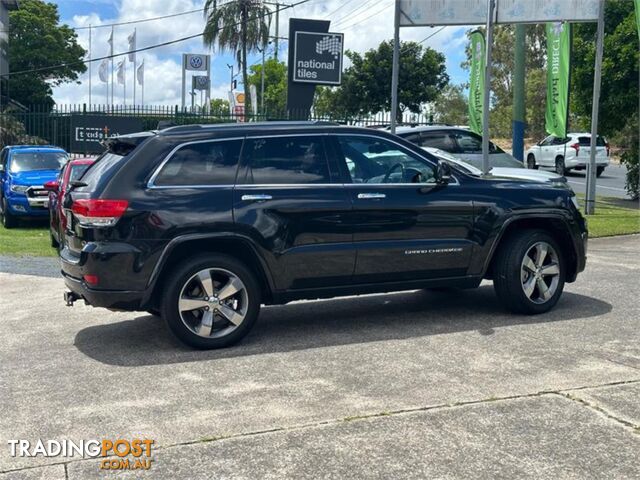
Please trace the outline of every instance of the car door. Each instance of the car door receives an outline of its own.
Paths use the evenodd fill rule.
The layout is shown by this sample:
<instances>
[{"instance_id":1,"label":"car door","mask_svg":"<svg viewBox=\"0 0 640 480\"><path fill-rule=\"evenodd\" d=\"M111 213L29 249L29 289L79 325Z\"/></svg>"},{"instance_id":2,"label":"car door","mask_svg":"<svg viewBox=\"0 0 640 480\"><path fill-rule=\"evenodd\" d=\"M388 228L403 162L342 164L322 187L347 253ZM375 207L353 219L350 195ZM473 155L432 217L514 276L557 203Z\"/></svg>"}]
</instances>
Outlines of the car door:
<instances>
[{"instance_id":1,"label":"car door","mask_svg":"<svg viewBox=\"0 0 640 480\"><path fill-rule=\"evenodd\" d=\"M548 136L539 144L540 152L539 157L538 164L542 166L551 167L555 166L555 161L553 145L555 138L554 136Z\"/></svg>"},{"instance_id":2,"label":"car door","mask_svg":"<svg viewBox=\"0 0 640 480\"><path fill-rule=\"evenodd\" d=\"M234 216L236 225L259 245L271 271L278 290L289 290L344 285L349 283L354 270L355 258L351 232L344 220L351 210L351 202L341 182L335 163L331 166L327 156L325 135L319 134L257 136L245 139L240 170L234 192Z\"/></svg>"},{"instance_id":3,"label":"car door","mask_svg":"<svg viewBox=\"0 0 640 480\"><path fill-rule=\"evenodd\" d=\"M395 281L406 281L464 275L469 265L473 243L470 239L473 219L473 204L465 195L457 180L446 186L435 183L436 163L416 153L399 143L384 137L362 134L337 134L331 136L335 154L338 159L353 206L353 212L350 218L357 255L353 283L373 283Z\"/></svg>"}]
</instances>

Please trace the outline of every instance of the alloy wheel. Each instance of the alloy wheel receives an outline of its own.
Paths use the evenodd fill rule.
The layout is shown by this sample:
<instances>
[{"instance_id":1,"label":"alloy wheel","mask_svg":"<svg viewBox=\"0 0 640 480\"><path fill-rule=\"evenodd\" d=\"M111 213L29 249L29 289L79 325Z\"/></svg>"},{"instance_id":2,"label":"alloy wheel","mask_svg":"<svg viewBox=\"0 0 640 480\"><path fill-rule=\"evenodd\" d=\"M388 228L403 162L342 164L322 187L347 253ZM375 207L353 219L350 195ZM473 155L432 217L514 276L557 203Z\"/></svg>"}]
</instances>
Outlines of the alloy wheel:
<instances>
[{"instance_id":1,"label":"alloy wheel","mask_svg":"<svg viewBox=\"0 0 640 480\"><path fill-rule=\"evenodd\" d=\"M249 300L246 286L238 276L227 270L219 268L211 268L199 271L186 282L181 290L178 302L178 308L181 320L190 331L199 336L206 338L218 338L226 336L236 330L244 321L248 310Z\"/></svg>"},{"instance_id":2,"label":"alloy wheel","mask_svg":"<svg viewBox=\"0 0 640 480\"><path fill-rule=\"evenodd\" d=\"M529 300L537 304L542 304L547 302L553 297L557 290L560 278L560 264L558 255L554 248L548 243L540 241L536 243L529 248L522 261L521 268L521 282L523 291Z\"/></svg>"}]
</instances>

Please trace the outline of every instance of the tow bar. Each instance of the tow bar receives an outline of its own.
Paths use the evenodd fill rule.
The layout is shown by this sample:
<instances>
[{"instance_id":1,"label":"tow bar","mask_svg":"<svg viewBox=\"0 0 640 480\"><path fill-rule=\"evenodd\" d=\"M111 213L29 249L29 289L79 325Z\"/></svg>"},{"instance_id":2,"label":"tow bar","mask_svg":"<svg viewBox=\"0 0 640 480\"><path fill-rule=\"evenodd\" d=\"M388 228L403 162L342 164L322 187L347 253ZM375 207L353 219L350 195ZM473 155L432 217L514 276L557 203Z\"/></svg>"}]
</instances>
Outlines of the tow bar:
<instances>
[{"instance_id":1,"label":"tow bar","mask_svg":"<svg viewBox=\"0 0 640 480\"><path fill-rule=\"evenodd\" d=\"M76 293L70 291L64 292L63 297L67 307L72 307L75 301L80 299L80 295L79 297Z\"/></svg>"}]
</instances>

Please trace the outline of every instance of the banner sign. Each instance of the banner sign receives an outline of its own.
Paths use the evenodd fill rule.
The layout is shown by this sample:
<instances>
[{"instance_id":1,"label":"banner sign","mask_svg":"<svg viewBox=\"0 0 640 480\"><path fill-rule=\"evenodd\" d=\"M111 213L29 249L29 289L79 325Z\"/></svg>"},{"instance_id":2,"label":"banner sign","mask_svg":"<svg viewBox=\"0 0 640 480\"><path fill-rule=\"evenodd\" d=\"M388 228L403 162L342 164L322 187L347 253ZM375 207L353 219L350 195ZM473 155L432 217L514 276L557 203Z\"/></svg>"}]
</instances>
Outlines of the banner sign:
<instances>
[{"instance_id":1,"label":"banner sign","mask_svg":"<svg viewBox=\"0 0 640 480\"><path fill-rule=\"evenodd\" d=\"M202 90L207 91L209 88L210 80L208 76L193 76L192 79L192 89L195 90Z\"/></svg>"},{"instance_id":2,"label":"banner sign","mask_svg":"<svg viewBox=\"0 0 640 480\"><path fill-rule=\"evenodd\" d=\"M330 85L341 85L341 80L343 53L343 33L324 33L297 31L295 33L294 50L293 81L297 82Z\"/></svg>"},{"instance_id":3,"label":"banner sign","mask_svg":"<svg viewBox=\"0 0 640 480\"><path fill-rule=\"evenodd\" d=\"M183 54L183 67L185 70L198 71L209 71L209 55L197 54Z\"/></svg>"},{"instance_id":4,"label":"banner sign","mask_svg":"<svg viewBox=\"0 0 640 480\"><path fill-rule=\"evenodd\" d=\"M592 22L598 19L599 0L496 0L496 14L495 23L539 23L559 21L584 22ZM487 0L399 0L401 13L400 18L400 26L466 25L485 24L487 19Z\"/></svg>"},{"instance_id":5,"label":"banner sign","mask_svg":"<svg viewBox=\"0 0 640 480\"><path fill-rule=\"evenodd\" d=\"M483 116L484 84L484 75L486 64L486 56L485 39L483 33L479 31L475 31L470 34L471 46L471 71L468 106L469 112L469 126L471 130L481 135L483 130L482 120Z\"/></svg>"},{"instance_id":6,"label":"banner sign","mask_svg":"<svg viewBox=\"0 0 640 480\"><path fill-rule=\"evenodd\" d=\"M640 0L635 0L635 10L636 20L639 38L640 38Z\"/></svg>"},{"instance_id":7,"label":"banner sign","mask_svg":"<svg viewBox=\"0 0 640 480\"><path fill-rule=\"evenodd\" d=\"M568 106L570 57L571 37L569 23L554 22L546 24L547 48L547 96L546 103L545 124L546 132L559 138L566 138Z\"/></svg>"},{"instance_id":8,"label":"banner sign","mask_svg":"<svg viewBox=\"0 0 640 480\"><path fill-rule=\"evenodd\" d=\"M106 138L143 131L143 126L142 122L139 118L104 115L91 115L75 114L71 116L71 133L70 152L75 153L101 153L105 150L101 143Z\"/></svg>"}]
</instances>

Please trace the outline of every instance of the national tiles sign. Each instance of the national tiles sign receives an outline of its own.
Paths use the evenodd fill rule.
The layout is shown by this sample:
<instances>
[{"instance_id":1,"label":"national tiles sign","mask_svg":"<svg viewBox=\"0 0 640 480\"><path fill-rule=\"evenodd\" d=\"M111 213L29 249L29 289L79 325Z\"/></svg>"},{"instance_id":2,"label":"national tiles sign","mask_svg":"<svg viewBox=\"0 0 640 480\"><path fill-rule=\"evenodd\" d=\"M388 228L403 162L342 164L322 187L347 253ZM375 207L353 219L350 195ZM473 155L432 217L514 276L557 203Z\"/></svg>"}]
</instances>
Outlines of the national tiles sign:
<instances>
[{"instance_id":1,"label":"national tiles sign","mask_svg":"<svg viewBox=\"0 0 640 480\"><path fill-rule=\"evenodd\" d=\"M296 31L295 35L294 48L294 63L292 80L296 82L331 85L340 85L343 59L343 33L325 33Z\"/></svg>"}]
</instances>

